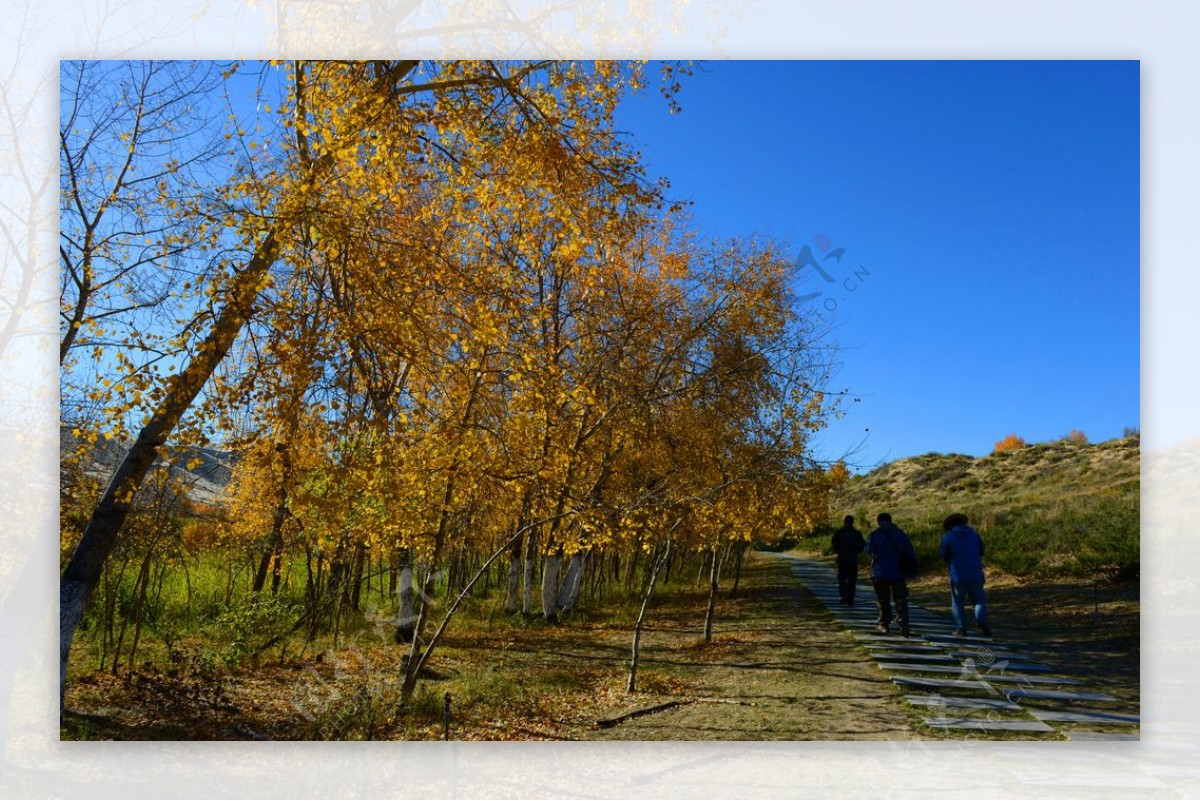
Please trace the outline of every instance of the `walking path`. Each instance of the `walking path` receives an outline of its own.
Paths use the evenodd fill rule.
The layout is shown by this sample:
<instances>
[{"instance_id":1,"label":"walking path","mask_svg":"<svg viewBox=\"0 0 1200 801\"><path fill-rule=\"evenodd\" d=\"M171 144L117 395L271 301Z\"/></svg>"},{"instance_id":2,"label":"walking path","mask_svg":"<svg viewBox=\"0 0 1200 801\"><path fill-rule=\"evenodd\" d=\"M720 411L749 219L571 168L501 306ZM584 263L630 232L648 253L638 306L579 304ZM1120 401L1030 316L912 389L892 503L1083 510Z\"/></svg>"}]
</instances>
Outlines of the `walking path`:
<instances>
[{"instance_id":1,"label":"walking path","mask_svg":"<svg viewBox=\"0 0 1200 801\"><path fill-rule=\"evenodd\" d=\"M1051 665L1040 663L1030 651L1035 645L972 636L954 637L952 620L909 602L910 637L876 633L877 614L874 592L867 581L859 581L854 607L842 604L837 587L836 571L831 564L784 554L777 555L791 563L791 572L825 605L837 623L850 630L891 681L913 693L906 696L909 703L929 710L923 723L934 728L983 731L1041 733L1052 739L1091 740L1138 740L1139 715L1130 713L1114 696L1088 690L1080 680L1059 674Z\"/></svg>"}]
</instances>

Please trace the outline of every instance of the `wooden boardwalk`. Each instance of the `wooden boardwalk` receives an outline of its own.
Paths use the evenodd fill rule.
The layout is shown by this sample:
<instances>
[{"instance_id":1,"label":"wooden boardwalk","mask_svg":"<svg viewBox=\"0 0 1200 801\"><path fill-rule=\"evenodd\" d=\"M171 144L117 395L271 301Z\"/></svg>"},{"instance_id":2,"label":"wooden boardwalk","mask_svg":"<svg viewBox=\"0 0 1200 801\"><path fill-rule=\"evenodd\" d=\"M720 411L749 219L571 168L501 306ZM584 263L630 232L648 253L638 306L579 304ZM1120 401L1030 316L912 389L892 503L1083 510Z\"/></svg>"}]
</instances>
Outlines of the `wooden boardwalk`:
<instances>
[{"instance_id":1,"label":"wooden boardwalk","mask_svg":"<svg viewBox=\"0 0 1200 801\"><path fill-rule=\"evenodd\" d=\"M830 563L779 554L790 563L792 573L829 611L835 624L851 631L866 653L895 684L913 691L905 700L922 710L924 724L934 728L980 732L1016 732L1054 740L1138 739L1139 716L1107 693L1089 691L1081 680L1063 675L1035 657L1036 643L1019 643L990 638L953 636L954 625L948 617L932 613L910 601L910 637L876 633L876 604L873 590L866 581L860 581L854 606L845 606L839 597L835 568Z\"/></svg>"}]
</instances>

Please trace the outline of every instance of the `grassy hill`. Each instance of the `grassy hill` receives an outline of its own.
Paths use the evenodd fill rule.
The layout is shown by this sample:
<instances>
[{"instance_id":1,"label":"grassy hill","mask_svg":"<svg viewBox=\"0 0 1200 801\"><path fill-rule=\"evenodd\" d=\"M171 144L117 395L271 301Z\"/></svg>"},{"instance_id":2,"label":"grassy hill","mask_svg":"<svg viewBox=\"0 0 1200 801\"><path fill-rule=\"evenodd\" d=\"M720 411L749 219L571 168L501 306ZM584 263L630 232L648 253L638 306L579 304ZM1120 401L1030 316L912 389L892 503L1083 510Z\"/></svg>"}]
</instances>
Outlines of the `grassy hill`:
<instances>
[{"instance_id":1,"label":"grassy hill","mask_svg":"<svg viewBox=\"0 0 1200 801\"><path fill-rule=\"evenodd\" d=\"M867 474L852 477L834 501L835 520L847 513L857 516L859 529L870 530L878 513L886 510L911 535L925 569L940 565L936 549L942 535L941 521L952 512L964 512L984 537L988 548L987 563L1015 575L1044 576L1054 575L1135 577L1140 569L1140 442L1136 436L1090 444L1066 440L1032 445L979 458L958 454L932 453L888 463Z\"/></svg>"}]
</instances>

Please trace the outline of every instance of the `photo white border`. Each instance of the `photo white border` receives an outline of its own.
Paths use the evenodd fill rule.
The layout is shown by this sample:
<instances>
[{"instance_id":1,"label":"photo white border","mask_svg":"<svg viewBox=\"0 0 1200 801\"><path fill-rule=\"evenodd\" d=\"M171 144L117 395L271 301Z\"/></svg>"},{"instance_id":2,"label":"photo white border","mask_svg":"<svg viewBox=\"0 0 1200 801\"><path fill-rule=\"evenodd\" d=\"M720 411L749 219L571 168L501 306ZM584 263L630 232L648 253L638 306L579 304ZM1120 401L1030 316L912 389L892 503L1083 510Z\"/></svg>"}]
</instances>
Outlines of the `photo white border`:
<instances>
[{"instance_id":1,"label":"photo white border","mask_svg":"<svg viewBox=\"0 0 1200 801\"><path fill-rule=\"evenodd\" d=\"M1190 307L1200 295L1196 186L1200 186L1200 114L1193 77L1200 74L1200 3L1024 0L989 5L942 0L899 2L617 2L607 19L594 17L595 3L377 0L375 6L394 12L387 25L365 25L355 12L367 5L320 0L194 1L175 5L144 0L108 3L103 16L88 2L10 0L0 19L0 91L11 126L0 132L0 259L0 291L30 293L17 331L0 353L0 794L6 797L679 797L1171 797L1200 795L1200 719L1190 671L1199 642L1195 566L1177 557L1200 507L1200 426L1195 419L1197 316ZM57 700L57 435L57 172L58 62L59 58L234 57L370 57L398 53L427 57L550 55L555 57L1139 59L1142 66L1142 221L1143 649L1141 742L1106 743L449 743L59 743ZM565 7L540 28L503 23L508 8L527 20L551 4Z\"/></svg>"}]
</instances>

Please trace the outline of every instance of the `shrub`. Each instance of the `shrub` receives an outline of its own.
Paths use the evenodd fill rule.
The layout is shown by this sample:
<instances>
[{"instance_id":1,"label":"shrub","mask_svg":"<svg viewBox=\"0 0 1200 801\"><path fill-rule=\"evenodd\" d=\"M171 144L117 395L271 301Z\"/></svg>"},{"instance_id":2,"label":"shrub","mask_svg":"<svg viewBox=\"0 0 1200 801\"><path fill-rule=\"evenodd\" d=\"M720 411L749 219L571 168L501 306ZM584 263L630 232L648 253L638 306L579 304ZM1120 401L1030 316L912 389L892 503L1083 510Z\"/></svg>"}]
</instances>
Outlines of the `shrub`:
<instances>
[{"instance_id":1,"label":"shrub","mask_svg":"<svg viewBox=\"0 0 1200 801\"><path fill-rule=\"evenodd\" d=\"M1078 444L1087 444L1088 439L1085 433L1078 429L1074 429L1064 438L1068 441Z\"/></svg>"},{"instance_id":2,"label":"shrub","mask_svg":"<svg viewBox=\"0 0 1200 801\"><path fill-rule=\"evenodd\" d=\"M299 613L299 606L280 597L263 595L230 607L215 620L216 628L228 638L223 649L224 660L229 665L236 665L251 655L254 642L267 639L271 635L285 629Z\"/></svg>"},{"instance_id":3,"label":"shrub","mask_svg":"<svg viewBox=\"0 0 1200 801\"><path fill-rule=\"evenodd\" d=\"M1027 447L1026 441L1014 433L996 442L994 448L993 453L997 454L1012 450L1016 450Z\"/></svg>"}]
</instances>

